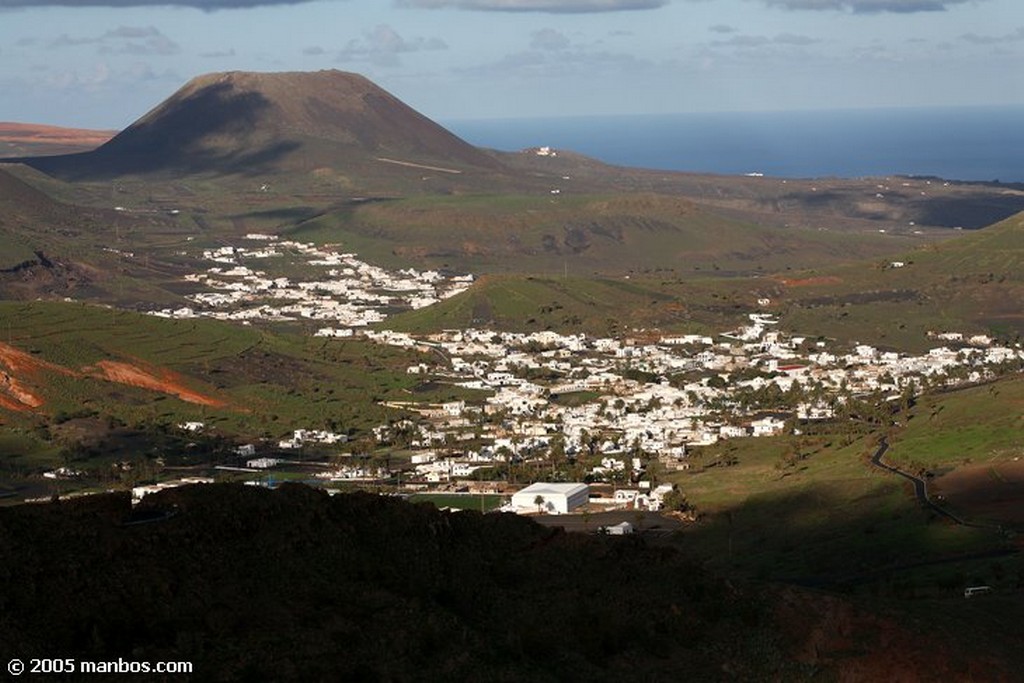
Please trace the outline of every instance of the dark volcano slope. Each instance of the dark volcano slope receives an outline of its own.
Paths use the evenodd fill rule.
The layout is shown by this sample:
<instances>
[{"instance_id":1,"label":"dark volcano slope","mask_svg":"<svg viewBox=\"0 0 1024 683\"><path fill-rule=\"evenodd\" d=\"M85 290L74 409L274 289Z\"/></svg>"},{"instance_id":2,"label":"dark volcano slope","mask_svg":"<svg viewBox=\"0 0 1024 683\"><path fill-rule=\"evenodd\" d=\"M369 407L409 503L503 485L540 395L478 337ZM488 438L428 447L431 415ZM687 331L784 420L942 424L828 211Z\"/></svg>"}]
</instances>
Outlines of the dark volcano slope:
<instances>
[{"instance_id":1,"label":"dark volcano slope","mask_svg":"<svg viewBox=\"0 0 1024 683\"><path fill-rule=\"evenodd\" d=\"M431 507L368 494L334 496L295 484L271 491L238 485L199 485L153 494L133 511L125 494L56 504L0 509L0 542L6 553L0 568L0 638L9 652L27 660L54 654L88 660L192 661L195 680L559 681L564 680L803 680L820 673L827 680L910 680L898 674L915 670L925 680L1005 680L980 652L959 658L922 636L901 630L890 620L862 614L837 598L780 589L740 587L710 575L669 548L648 546L642 539L571 535L510 514L446 513Z\"/></svg>"},{"instance_id":2,"label":"dark volcano slope","mask_svg":"<svg viewBox=\"0 0 1024 683\"><path fill-rule=\"evenodd\" d=\"M198 77L100 148L88 153L21 160L45 173L69 180L94 180L129 175L256 174L308 171L323 167L347 168L383 157L403 162L493 169L498 165L493 157L473 147L359 75L337 71L262 73L237 72L219 73Z\"/></svg>"}]
</instances>

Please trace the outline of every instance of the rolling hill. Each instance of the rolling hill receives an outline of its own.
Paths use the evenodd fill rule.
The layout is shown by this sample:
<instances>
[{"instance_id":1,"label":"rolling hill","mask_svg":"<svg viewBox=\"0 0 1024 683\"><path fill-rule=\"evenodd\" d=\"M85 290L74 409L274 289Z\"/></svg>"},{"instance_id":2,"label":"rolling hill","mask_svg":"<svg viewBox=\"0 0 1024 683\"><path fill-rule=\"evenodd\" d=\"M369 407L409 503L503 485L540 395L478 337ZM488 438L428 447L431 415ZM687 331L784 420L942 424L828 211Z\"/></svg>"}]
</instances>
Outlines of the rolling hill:
<instances>
[{"instance_id":1,"label":"rolling hill","mask_svg":"<svg viewBox=\"0 0 1024 683\"><path fill-rule=\"evenodd\" d=\"M913 349L928 345L927 331L987 332L1012 341L1024 332L1024 313L1020 305L1024 292L1024 212L992 226L943 243L929 245L886 260L825 268L776 280L774 287L761 286L766 296L774 296L785 324L805 332L870 342L898 348Z\"/></svg>"},{"instance_id":2,"label":"rolling hill","mask_svg":"<svg viewBox=\"0 0 1024 683\"><path fill-rule=\"evenodd\" d=\"M62 298L66 297L116 300L114 289L131 300L164 299L168 296L148 283L156 272L128 271L121 262L122 249L131 250L174 228L174 223L164 212L150 211L142 213L127 212L111 206L92 206L79 203L91 194L47 177L32 169L21 165L0 165L0 296L9 299Z\"/></svg>"},{"instance_id":3,"label":"rolling hill","mask_svg":"<svg viewBox=\"0 0 1024 683\"><path fill-rule=\"evenodd\" d=\"M36 124L8 122L0 122L0 157L33 156L68 154L90 151L103 144L115 135L117 131L105 131L69 128Z\"/></svg>"},{"instance_id":4,"label":"rolling hill","mask_svg":"<svg viewBox=\"0 0 1024 683\"><path fill-rule=\"evenodd\" d=\"M354 242L378 259L480 272L512 272L588 276L595 273L623 275L633 271L671 270L679 274L769 272L896 253L930 238L922 235L832 231L761 226L683 197L645 193L566 193L553 194L479 194L468 196L417 196L390 201L353 203L283 229L285 233L306 239Z\"/></svg>"}]
</instances>

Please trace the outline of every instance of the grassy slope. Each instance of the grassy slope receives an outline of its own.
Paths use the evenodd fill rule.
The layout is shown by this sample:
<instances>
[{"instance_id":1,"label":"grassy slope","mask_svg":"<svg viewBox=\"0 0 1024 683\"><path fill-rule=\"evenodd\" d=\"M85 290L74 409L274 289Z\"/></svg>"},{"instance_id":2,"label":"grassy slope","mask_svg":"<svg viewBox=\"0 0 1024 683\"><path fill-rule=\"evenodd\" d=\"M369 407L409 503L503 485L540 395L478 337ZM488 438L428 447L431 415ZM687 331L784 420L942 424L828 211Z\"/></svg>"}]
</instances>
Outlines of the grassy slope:
<instances>
[{"instance_id":1,"label":"grassy slope","mask_svg":"<svg viewBox=\"0 0 1024 683\"><path fill-rule=\"evenodd\" d=\"M909 247L915 240L904 237L881 238L876 234L842 234L823 231L765 228L722 217L681 198L655 195L536 195L425 196L345 207L299 225L289 233L298 238L329 242L340 241L375 261L457 269L475 272L523 272L582 275L663 269L689 273L705 271L748 272L780 270L880 255Z\"/></svg>"},{"instance_id":2,"label":"grassy slope","mask_svg":"<svg viewBox=\"0 0 1024 683\"><path fill-rule=\"evenodd\" d=\"M673 298L651 284L609 279L561 279L537 277L487 276L467 292L433 306L397 316L384 323L389 328L416 331L463 327L488 327L526 331L550 328L566 330L588 330L606 334L630 329L634 324L648 324L661 316L668 320L678 306Z\"/></svg>"},{"instance_id":3,"label":"grassy slope","mask_svg":"<svg viewBox=\"0 0 1024 683\"><path fill-rule=\"evenodd\" d=\"M909 467L946 469L969 463L990 463L1005 462L1023 454L1024 448L1021 443L1022 427L1021 415L1024 408L1024 379L1013 377L991 384L979 386L947 394L925 396L912 408L907 426L898 433L892 441L891 460Z\"/></svg>"},{"instance_id":4,"label":"grassy slope","mask_svg":"<svg viewBox=\"0 0 1024 683\"><path fill-rule=\"evenodd\" d=\"M403 369L419 356L357 341L322 340L207 321L171 321L79 304L0 302L0 335L3 341L44 361L78 371L103 360L133 363L156 374L168 370L178 374L187 388L225 401L225 407L209 407L185 402L171 395L85 377L71 377L46 369L18 376L47 402L36 411L18 413L3 410L4 432L21 454L44 450L49 437L38 428L51 422L56 414L110 416L129 426L172 425L185 420L204 420L222 435L251 438L266 434L275 437L299 427L363 430L384 420L389 414L375 402L380 399L405 397L415 382Z\"/></svg>"},{"instance_id":5,"label":"grassy slope","mask_svg":"<svg viewBox=\"0 0 1024 683\"><path fill-rule=\"evenodd\" d=\"M732 466L719 465L703 470L696 463L691 471L671 476L694 506L711 515L709 521L685 535L694 551L717 565L772 578L842 579L894 565L998 546L998 540L988 532L952 526L936 520L917 505L909 488L898 479L874 469L866 461L874 442L865 437L843 447L838 435L825 434L817 437L734 440L702 451L700 463L709 464L732 454L739 462ZM808 456L791 467L780 466L784 456L796 450Z\"/></svg>"},{"instance_id":6,"label":"grassy slope","mask_svg":"<svg viewBox=\"0 0 1024 683\"><path fill-rule=\"evenodd\" d=\"M35 259L35 253L32 244L27 242L19 235L7 230L0 229L0 270L12 269L24 263Z\"/></svg>"},{"instance_id":7,"label":"grassy slope","mask_svg":"<svg viewBox=\"0 0 1024 683\"><path fill-rule=\"evenodd\" d=\"M1024 331L1024 314L1020 307L1024 286L1024 219L1022 214L980 231L964 235L960 238L906 253L897 258L908 264L902 268L888 268L889 259L793 275L789 284L780 279L773 288L785 325L809 334L819 334L912 349L929 345L926 335L927 330L988 331L1011 339Z\"/></svg>"}]
</instances>

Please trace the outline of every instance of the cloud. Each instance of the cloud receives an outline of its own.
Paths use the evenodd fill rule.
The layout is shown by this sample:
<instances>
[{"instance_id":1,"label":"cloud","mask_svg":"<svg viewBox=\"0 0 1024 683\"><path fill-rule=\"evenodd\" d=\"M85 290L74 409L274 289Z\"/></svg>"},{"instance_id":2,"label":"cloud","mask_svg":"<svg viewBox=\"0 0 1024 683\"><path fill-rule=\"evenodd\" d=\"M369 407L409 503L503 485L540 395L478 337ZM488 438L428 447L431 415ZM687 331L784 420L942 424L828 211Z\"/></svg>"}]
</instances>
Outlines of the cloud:
<instances>
[{"instance_id":1,"label":"cloud","mask_svg":"<svg viewBox=\"0 0 1024 683\"><path fill-rule=\"evenodd\" d=\"M950 7L970 3L982 2L986 0L761 0L765 5L791 10L841 10L861 14L889 12L894 13L910 13L934 11L944 11Z\"/></svg>"},{"instance_id":2,"label":"cloud","mask_svg":"<svg viewBox=\"0 0 1024 683\"><path fill-rule=\"evenodd\" d=\"M547 28L533 32L532 34L530 46L535 49L552 51L565 49L570 46L570 40L562 33L553 29Z\"/></svg>"},{"instance_id":3,"label":"cloud","mask_svg":"<svg viewBox=\"0 0 1024 683\"><path fill-rule=\"evenodd\" d=\"M230 48L226 50L219 50L201 53L200 52L200 57L207 58L227 58L236 56L236 52L234 48Z\"/></svg>"},{"instance_id":4,"label":"cloud","mask_svg":"<svg viewBox=\"0 0 1024 683\"><path fill-rule=\"evenodd\" d=\"M64 89L78 87L94 87L104 85L112 79L112 71L106 63L95 64L90 70L69 69L55 72L50 74L44 79L46 86L59 89Z\"/></svg>"},{"instance_id":5,"label":"cloud","mask_svg":"<svg viewBox=\"0 0 1024 683\"><path fill-rule=\"evenodd\" d=\"M74 47L82 45L93 44L100 42L101 38L91 37L93 38L71 37L66 34L62 34L49 43L49 47L53 48Z\"/></svg>"},{"instance_id":6,"label":"cloud","mask_svg":"<svg viewBox=\"0 0 1024 683\"><path fill-rule=\"evenodd\" d=\"M107 7L114 8L168 6L188 7L208 11L214 11L228 9L243 9L264 6L293 5L314 0L0 0L0 10L19 8L32 8L46 6L69 7Z\"/></svg>"},{"instance_id":7,"label":"cloud","mask_svg":"<svg viewBox=\"0 0 1024 683\"><path fill-rule=\"evenodd\" d=\"M732 26L725 24L717 24L709 27L710 31L721 34L727 34L734 33L738 31L738 29Z\"/></svg>"},{"instance_id":8,"label":"cloud","mask_svg":"<svg viewBox=\"0 0 1024 683\"><path fill-rule=\"evenodd\" d=\"M653 68L652 63L629 54L601 50L597 51L575 47L556 51L533 49L510 54L493 62L457 69L456 73L473 77L494 78L524 78L528 79L549 78L589 79L621 74L637 75Z\"/></svg>"},{"instance_id":9,"label":"cloud","mask_svg":"<svg viewBox=\"0 0 1024 683\"><path fill-rule=\"evenodd\" d=\"M998 36L988 36L971 33L962 35L961 39L967 42L978 45L991 45L1024 41L1024 27L1018 27L1015 32Z\"/></svg>"},{"instance_id":10,"label":"cloud","mask_svg":"<svg viewBox=\"0 0 1024 683\"><path fill-rule=\"evenodd\" d=\"M669 0L396 0L396 5L401 7L427 9L452 8L472 10L511 12L589 13L655 9L668 4Z\"/></svg>"},{"instance_id":11,"label":"cloud","mask_svg":"<svg viewBox=\"0 0 1024 683\"><path fill-rule=\"evenodd\" d=\"M806 46L820 42L820 40L812 38L808 36L786 33L776 35L772 42L778 44L800 46Z\"/></svg>"},{"instance_id":12,"label":"cloud","mask_svg":"<svg viewBox=\"0 0 1024 683\"><path fill-rule=\"evenodd\" d=\"M74 47L97 44L99 54L121 54L141 56L155 55L160 56L174 55L181 52L181 47L153 26L141 27L121 26L94 37L73 37L63 34L49 43L51 48Z\"/></svg>"},{"instance_id":13,"label":"cloud","mask_svg":"<svg viewBox=\"0 0 1024 683\"><path fill-rule=\"evenodd\" d=\"M727 39L714 41L710 44L716 47L733 47L748 48L772 45L805 46L820 42L819 40L807 36L785 33L771 37L756 35L735 35Z\"/></svg>"},{"instance_id":14,"label":"cloud","mask_svg":"<svg viewBox=\"0 0 1024 683\"><path fill-rule=\"evenodd\" d=\"M103 38L118 38L131 39L148 38L161 35L156 28L151 26L145 27L135 27L121 26L108 31L104 34Z\"/></svg>"},{"instance_id":15,"label":"cloud","mask_svg":"<svg viewBox=\"0 0 1024 683\"><path fill-rule=\"evenodd\" d=\"M756 47L769 44L773 41L765 36L743 35L736 35L726 40L713 41L711 44L717 47Z\"/></svg>"},{"instance_id":16,"label":"cloud","mask_svg":"<svg viewBox=\"0 0 1024 683\"><path fill-rule=\"evenodd\" d=\"M397 66L400 62L400 55L417 52L445 50L449 47L442 39L417 37L408 40L399 35L392 27L383 24L364 34L363 38L351 40L338 54L337 59L342 62L365 61L381 66Z\"/></svg>"},{"instance_id":17,"label":"cloud","mask_svg":"<svg viewBox=\"0 0 1024 683\"><path fill-rule=\"evenodd\" d=\"M153 27L142 29L127 27L121 27L112 32L108 32L102 39L107 43L114 39L115 45L105 44L100 49L100 54L123 54L141 56L155 55L160 56L166 56L180 53L181 49L179 45ZM116 42L121 38L125 42Z\"/></svg>"}]
</instances>

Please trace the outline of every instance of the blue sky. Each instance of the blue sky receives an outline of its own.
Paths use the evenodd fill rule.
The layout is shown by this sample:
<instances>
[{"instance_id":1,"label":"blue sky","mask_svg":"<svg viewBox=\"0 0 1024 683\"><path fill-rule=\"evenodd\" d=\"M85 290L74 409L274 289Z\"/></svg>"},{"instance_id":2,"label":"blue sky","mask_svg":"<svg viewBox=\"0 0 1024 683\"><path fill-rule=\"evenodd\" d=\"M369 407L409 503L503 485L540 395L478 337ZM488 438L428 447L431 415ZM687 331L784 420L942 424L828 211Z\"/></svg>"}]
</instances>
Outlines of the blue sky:
<instances>
[{"instance_id":1,"label":"blue sky","mask_svg":"<svg viewBox=\"0 0 1024 683\"><path fill-rule=\"evenodd\" d=\"M439 120L605 114L814 109L903 106L1024 104L1024 0L321 0L287 3L276 0L117 0L0 0L0 120L119 129L145 113L192 77L209 71L342 69L362 73L427 115Z\"/></svg>"}]
</instances>

